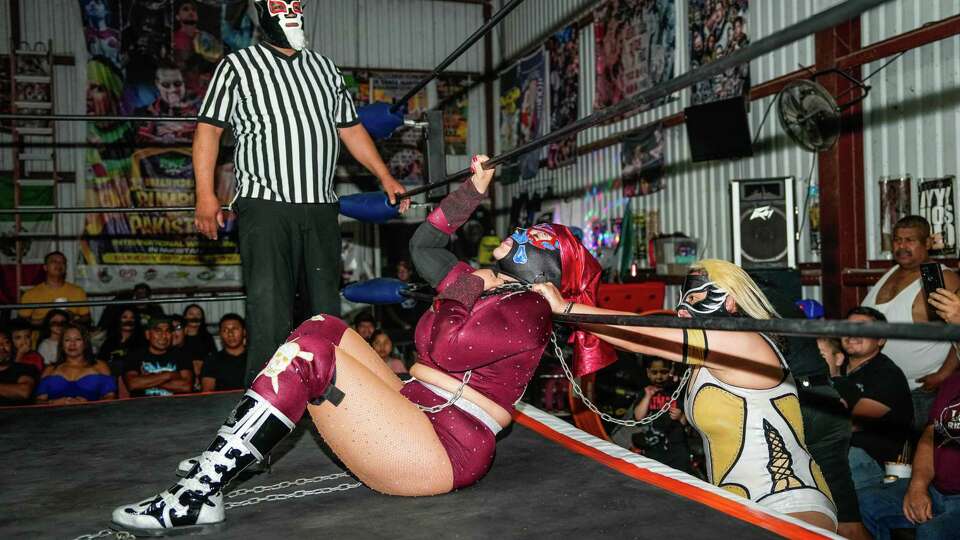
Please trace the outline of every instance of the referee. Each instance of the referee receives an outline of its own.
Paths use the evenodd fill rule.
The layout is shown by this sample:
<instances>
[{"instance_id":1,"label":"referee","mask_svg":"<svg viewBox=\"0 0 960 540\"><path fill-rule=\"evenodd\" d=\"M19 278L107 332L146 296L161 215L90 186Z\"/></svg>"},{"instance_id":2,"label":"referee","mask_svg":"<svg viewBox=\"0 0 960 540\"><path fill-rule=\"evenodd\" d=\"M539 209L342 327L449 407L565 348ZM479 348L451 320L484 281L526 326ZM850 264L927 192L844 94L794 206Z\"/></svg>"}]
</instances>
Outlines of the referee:
<instances>
[{"instance_id":1,"label":"referee","mask_svg":"<svg viewBox=\"0 0 960 540\"><path fill-rule=\"evenodd\" d=\"M249 333L246 377L248 385L293 328L292 305L302 267L312 312L339 315L341 239L338 220L338 200L332 184L341 141L357 160L376 176L392 202L405 189L390 174L359 118L339 70L331 60L306 48L301 2L290 0L254 0L263 39L261 43L227 55L216 68L202 106L192 148L196 182L196 227L200 233L214 240L224 219L214 189L214 172L223 129L230 127L236 141L234 154L238 193L236 204ZM410 204L404 200L401 212Z\"/></svg>"}]
</instances>

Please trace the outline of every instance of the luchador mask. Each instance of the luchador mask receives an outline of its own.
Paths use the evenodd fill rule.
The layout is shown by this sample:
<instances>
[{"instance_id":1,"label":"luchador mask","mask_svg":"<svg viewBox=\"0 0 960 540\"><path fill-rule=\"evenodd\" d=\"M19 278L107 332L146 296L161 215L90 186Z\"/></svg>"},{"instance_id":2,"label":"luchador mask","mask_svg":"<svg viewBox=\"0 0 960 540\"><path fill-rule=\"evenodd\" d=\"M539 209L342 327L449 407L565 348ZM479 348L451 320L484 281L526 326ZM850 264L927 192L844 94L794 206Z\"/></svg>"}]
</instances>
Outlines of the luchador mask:
<instances>
[{"instance_id":1,"label":"luchador mask","mask_svg":"<svg viewBox=\"0 0 960 540\"><path fill-rule=\"evenodd\" d=\"M560 243L552 227L546 224L539 224L526 229L519 229L511 235L513 244L507 255L495 263L496 270L521 282L530 284L551 282L558 287L562 287L562 279Z\"/></svg>"},{"instance_id":2,"label":"luchador mask","mask_svg":"<svg viewBox=\"0 0 960 540\"><path fill-rule=\"evenodd\" d=\"M306 45L306 40L304 32L303 11L304 0L256 0L255 4L258 14L260 28L263 32L266 41L278 47L302 50Z\"/></svg>"},{"instance_id":3,"label":"luchador mask","mask_svg":"<svg viewBox=\"0 0 960 540\"><path fill-rule=\"evenodd\" d=\"M712 316L728 316L733 315L725 308L725 302L728 296L728 292L709 279L708 273L701 269L696 269L689 272L685 278L677 308L677 312L682 309L687 311L694 318ZM707 293L704 297L694 302L691 298L698 293Z\"/></svg>"}]
</instances>

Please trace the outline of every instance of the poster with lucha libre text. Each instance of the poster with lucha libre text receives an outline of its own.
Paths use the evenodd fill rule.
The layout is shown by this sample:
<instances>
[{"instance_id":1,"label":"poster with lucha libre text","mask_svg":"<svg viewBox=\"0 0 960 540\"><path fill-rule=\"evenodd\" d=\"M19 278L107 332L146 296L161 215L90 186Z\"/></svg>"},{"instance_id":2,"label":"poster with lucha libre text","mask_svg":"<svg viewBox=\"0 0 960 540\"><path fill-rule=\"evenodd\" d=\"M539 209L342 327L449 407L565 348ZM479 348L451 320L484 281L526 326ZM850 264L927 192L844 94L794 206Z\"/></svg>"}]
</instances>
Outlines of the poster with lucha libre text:
<instances>
[{"instance_id":1,"label":"poster with lucha libre text","mask_svg":"<svg viewBox=\"0 0 960 540\"><path fill-rule=\"evenodd\" d=\"M217 64L226 54L253 44L255 29L247 14L248 0L79 0L87 51L87 113L96 116L124 115L143 116L195 116ZM196 237L190 213L99 214L88 214L81 249L84 261L77 268L77 282L89 292L107 292L130 287L140 281L163 287L196 286L198 281L216 282L217 286L240 284L237 248L230 238L213 244ZM86 172L83 181L87 206L122 207L192 206L194 193L190 148L195 122L87 122ZM230 152L223 152L216 169L216 191L221 202L230 202L235 188Z\"/></svg>"},{"instance_id":2,"label":"poster with lucha libre text","mask_svg":"<svg viewBox=\"0 0 960 540\"><path fill-rule=\"evenodd\" d=\"M919 214L927 219L930 223L933 242L930 252L930 256L955 256L957 252L957 231L954 212L954 194L955 176L948 176L943 178L921 179L918 186Z\"/></svg>"}]
</instances>

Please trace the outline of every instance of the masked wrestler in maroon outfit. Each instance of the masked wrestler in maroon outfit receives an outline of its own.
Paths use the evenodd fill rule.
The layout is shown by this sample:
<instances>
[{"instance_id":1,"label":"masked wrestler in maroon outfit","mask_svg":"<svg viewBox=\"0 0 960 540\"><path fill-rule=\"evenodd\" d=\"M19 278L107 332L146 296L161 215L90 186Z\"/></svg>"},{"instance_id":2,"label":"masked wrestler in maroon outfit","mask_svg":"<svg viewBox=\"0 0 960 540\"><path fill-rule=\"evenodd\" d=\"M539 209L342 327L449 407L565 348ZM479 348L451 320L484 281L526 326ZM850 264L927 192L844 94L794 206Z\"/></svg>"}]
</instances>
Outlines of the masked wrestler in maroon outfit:
<instances>
[{"instance_id":1,"label":"masked wrestler in maroon outfit","mask_svg":"<svg viewBox=\"0 0 960 540\"><path fill-rule=\"evenodd\" d=\"M308 410L323 438L353 473L370 488L393 495L434 495L471 485L484 476L493 460L496 433L512 421L513 408L533 374L552 331L551 309L543 297L514 283L551 282L571 301L593 305L599 279L599 265L563 225L541 225L515 233L496 249L497 270L474 270L445 249L451 234L466 221L483 198L493 174L479 167L486 158L473 158L474 177L444 199L410 241L411 254L422 276L439 291L432 309L419 321L414 338L421 360L410 369L415 379L404 385L361 337L336 318L319 314L298 327L273 356L185 478L153 498L115 509L113 523L141 535L214 528L224 523L222 488L246 466L264 457ZM612 349L591 334L577 332L571 337L575 344L575 370L580 376L613 362Z\"/></svg>"}]
</instances>

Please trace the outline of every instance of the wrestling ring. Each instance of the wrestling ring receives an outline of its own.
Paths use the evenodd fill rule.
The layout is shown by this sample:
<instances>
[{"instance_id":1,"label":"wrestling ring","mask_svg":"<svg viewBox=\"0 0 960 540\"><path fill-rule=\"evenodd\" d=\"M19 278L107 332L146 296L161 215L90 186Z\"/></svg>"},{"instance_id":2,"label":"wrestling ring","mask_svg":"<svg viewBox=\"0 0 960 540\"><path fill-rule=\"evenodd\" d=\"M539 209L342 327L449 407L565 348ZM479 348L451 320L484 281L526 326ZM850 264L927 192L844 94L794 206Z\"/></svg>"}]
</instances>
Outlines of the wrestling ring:
<instances>
[{"instance_id":1,"label":"wrestling ring","mask_svg":"<svg viewBox=\"0 0 960 540\"><path fill-rule=\"evenodd\" d=\"M272 469L266 474L240 476L226 495L228 521L221 538L289 538L306 536L415 539L428 537L477 538L663 538L682 532L683 538L834 538L828 533L758 505L593 436L523 402L518 405L514 426L501 433L495 462L489 474L475 486L441 496L410 498L381 495L363 486L321 453L325 448L308 418L274 452ZM235 404L240 393L230 392L169 398L142 398L68 407L34 407L0 410L0 421L5 426L0 441L14 467L8 470L8 483L19 487L0 492L0 503L16 510L1 521L6 538L133 538L106 528L112 508L147 491L163 489L175 480L174 472L186 449L198 448Z\"/></svg>"},{"instance_id":2,"label":"wrestling ring","mask_svg":"<svg viewBox=\"0 0 960 540\"><path fill-rule=\"evenodd\" d=\"M830 533L764 507L594 436L599 421L575 412L576 427L526 403L518 403L513 425L500 434L495 465L477 485L442 496L409 498L385 496L364 487L339 465L306 417L273 454L273 465L265 473L245 474L232 483L226 496L229 519L222 537L249 538L316 535L373 538L453 537L458 538L659 538L677 536L688 538L838 538ZM2 447L7 450L9 484L19 487L0 492L0 503L17 510L0 519L0 527L8 538L134 538L128 533L106 529L111 509L120 503L168 486L184 453L199 449L237 401L238 392L227 392L162 398L141 398L66 407L37 406L0 409ZM554 141L627 114L647 103L858 15L885 0L850 0L718 60L490 160L487 167L507 162ZM663 317L556 315L556 323L603 323L818 336L851 336L960 341L960 327L931 324L851 323L845 321L757 320L743 319L685 320ZM376 223L397 214L381 194L358 202L365 220ZM192 212L194 208L84 208L62 209L63 213ZM54 121L88 121L99 117L68 115L0 115L0 120L43 119ZM4 306L0 309L128 304L134 301L108 301ZM242 300L242 295L139 300L135 303ZM404 194L408 198L468 176L468 169ZM109 117L113 120L184 121L179 118ZM13 209L0 214L50 213L46 210ZM416 290L397 290L398 295L417 297Z\"/></svg>"}]
</instances>

